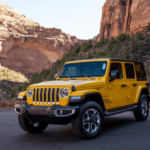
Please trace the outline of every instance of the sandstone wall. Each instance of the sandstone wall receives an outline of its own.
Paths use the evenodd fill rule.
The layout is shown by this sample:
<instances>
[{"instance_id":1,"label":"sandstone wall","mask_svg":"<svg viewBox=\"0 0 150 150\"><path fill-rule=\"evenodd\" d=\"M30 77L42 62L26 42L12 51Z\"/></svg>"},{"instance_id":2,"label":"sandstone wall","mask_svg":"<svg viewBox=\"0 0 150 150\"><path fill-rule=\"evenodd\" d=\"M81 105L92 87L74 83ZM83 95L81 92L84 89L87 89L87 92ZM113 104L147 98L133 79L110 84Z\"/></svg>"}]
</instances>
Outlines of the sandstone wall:
<instances>
[{"instance_id":1,"label":"sandstone wall","mask_svg":"<svg viewBox=\"0 0 150 150\"><path fill-rule=\"evenodd\" d=\"M101 39L102 38L106 38L110 39L112 35L113 36L115 37L117 36L121 33L123 33L133 35L138 31L140 31L146 28L148 25L150 21L150 0L106 0L106 1L102 9L102 17L101 22L100 33L97 39L97 41Z\"/></svg>"},{"instance_id":2,"label":"sandstone wall","mask_svg":"<svg viewBox=\"0 0 150 150\"><path fill-rule=\"evenodd\" d=\"M45 69L50 68L51 64L59 59L63 56L63 54L68 52L71 48L75 48L79 46L82 41L77 39L75 36L71 36L67 34L66 34L59 29L53 28L45 28L39 25L39 24L29 20L23 15L18 14L17 12L8 6L0 2L0 64L10 69L24 71L22 72L31 73L39 72L42 71L45 67Z\"/></svg>"}]
</instances>

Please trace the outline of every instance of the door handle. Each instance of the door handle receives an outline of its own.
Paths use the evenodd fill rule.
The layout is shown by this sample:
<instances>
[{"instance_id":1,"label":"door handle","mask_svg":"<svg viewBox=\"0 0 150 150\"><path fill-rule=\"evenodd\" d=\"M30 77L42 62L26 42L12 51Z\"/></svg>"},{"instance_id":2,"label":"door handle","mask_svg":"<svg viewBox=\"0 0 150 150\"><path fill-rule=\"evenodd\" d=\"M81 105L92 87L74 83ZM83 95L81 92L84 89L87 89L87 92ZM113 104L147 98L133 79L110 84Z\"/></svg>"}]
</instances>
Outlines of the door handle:
<instances>
[{"instance_id":1,"label":"door handle","mask_svg":"<svg viewBox=\"0 0 150 150\"><path fill-rule=\"evenodd\" d=\"M122 84L121 87L126 87L128 85Z\"/></svg>"},{"instance_id":2,"label":"door handle","mask_svg":"<svg viewBox=\"0 0 150 150\"><path fill-rule=\"evenodd\" d=\"M133 86L137 86L137 84L133 84Z\"/></svg>"}]
</instances>

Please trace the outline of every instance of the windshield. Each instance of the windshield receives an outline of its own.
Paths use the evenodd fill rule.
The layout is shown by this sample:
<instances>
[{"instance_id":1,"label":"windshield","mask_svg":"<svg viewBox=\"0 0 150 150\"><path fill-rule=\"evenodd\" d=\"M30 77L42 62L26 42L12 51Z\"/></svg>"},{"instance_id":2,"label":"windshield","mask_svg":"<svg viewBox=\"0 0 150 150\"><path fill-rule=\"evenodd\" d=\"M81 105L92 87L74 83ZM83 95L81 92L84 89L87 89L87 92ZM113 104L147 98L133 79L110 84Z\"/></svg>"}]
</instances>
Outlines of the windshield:
<instances>
[{"instance_id":1,"label":"windshield","mask_svg":"<svg viewBox=\"0 0 150 150\"><path fill-rule=\"evenodd\" d=\"M76 63L66 64L63 68L59 76L59 78L80 77L100 77L105 75L106 68L107 66L107 62L105 61L100 61L96 62L88 62Z\"/></svg>"}]
</instances>

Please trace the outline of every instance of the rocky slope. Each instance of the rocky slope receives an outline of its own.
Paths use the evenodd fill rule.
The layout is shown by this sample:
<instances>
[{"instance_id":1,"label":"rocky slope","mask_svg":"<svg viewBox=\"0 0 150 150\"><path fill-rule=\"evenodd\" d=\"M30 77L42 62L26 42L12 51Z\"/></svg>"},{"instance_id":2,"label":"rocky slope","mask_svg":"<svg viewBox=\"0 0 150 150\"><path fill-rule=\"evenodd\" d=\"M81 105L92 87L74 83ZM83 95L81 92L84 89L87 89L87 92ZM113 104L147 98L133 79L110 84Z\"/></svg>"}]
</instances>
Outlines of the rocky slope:
<instances>
[{"instance_id":1,"label":"rocky slope","mask_svg":"<svg viewBox=\"0 0 150 150\"><path fill-rule=\"evenodd\" d=\"M41 72L44 68L46 69L50 67L52 63L59 59L72 48L76 48L82 41L77 39L75 36L71 36L62 32L60 29L52 28L45 28L39 25L39 24L29 20L23 15L18 14L15 10L6 5L1 2L0 3L0 61L1 65L14 70L22 71L25 73L30 73Z\"/></svg>"},{"instance_id":2,"label":"rocky slope","mask_svg":"<svg viewBox=\"0 0 150 150\"><path fill-rule=\"evenodd\" d=\"M101 39L101 38L105 38L109 39L113 36L116 37L121 33L123 33L133 35L137 32L145 29L148 25L150 21L150 0L106 0L106 1L102 9L102 17L101 22L100 33L97 39L97 41Z\"/></svg>"}]
</instances>

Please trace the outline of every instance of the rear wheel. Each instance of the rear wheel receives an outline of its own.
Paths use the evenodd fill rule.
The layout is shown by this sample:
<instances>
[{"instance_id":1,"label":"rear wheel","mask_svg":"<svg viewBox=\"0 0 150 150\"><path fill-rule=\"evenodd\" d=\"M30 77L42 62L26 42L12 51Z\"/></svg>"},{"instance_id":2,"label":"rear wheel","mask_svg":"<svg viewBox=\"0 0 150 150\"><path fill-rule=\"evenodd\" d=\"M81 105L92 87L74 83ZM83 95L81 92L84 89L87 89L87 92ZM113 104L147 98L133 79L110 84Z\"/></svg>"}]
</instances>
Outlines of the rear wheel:
<instances>
[{"instance_id":1,"label":"rear wheel","mask_svg":"<svg viewBox=\"0 0 150 150\"><path fill-rule=\"evenodd\" d=\"M134 115L136 119L136 120L141 121L143 121L147 119L149 112L149 102L147 96L144 94L143 93L140 97L139 103L138 104L138 108L134 110Z\"/></svg>"},{"instance_id":2,"label":"rear wheel","mask_svg":"<svg viewBox=\"0 0 150 150\"><path fill-rule=\"evenodd\" d=\"M37 133L41 132L45 129L47 129L45 128L49 125L46 123L35 122L33 123L34 122L29 122L26 118L25 116L19 115L18 116L18 120L21 127L24 131L31 133Z\"/></svg>"},{"instance_id":3,"label":"rear wheel","mask_svg":"<svg viewBox=\"0 0 150 150\"><path fill-rule=\"evenodd\" d=\"M100 133L103 127L104 121L104 116L103 111L101 107L98 103L89 101L90 102L87 102L83 105L80 108L78 116L75 117L71 122L74 133L78 136L82 138L93 138L97 137Z\"/></svg>"}]
</instances>

